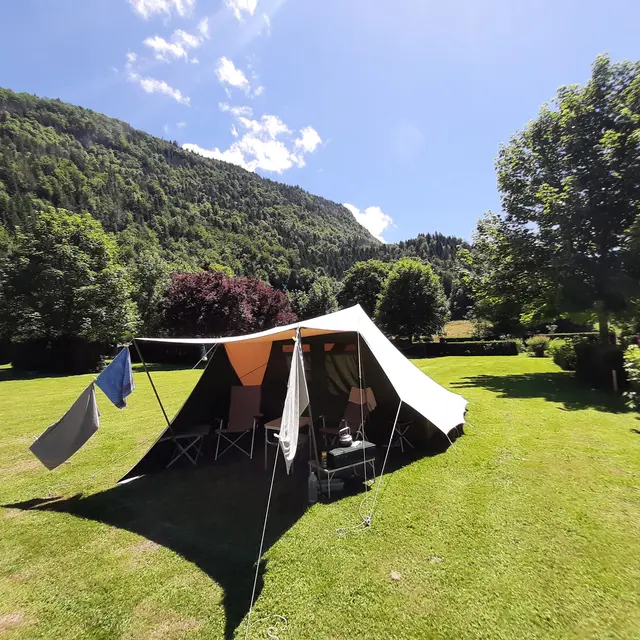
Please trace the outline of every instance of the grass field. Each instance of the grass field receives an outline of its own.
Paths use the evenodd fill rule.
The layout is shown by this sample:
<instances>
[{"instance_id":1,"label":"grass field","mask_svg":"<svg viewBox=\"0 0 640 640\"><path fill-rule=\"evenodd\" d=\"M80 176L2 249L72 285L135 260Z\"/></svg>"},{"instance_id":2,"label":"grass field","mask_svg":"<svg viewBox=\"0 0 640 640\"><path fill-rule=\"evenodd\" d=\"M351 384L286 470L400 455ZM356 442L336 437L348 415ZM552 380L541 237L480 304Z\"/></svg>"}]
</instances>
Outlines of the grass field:
<instances>
[{"instance_id":1,"label":"grass field","mask_svg":"<svg viewBox=\"0 0 640 640\"><path fill-rule=\"evenodd\" d=\"M449 321L445 326L444 336L449 338L470 337L474 336L474 327L473 322L466 320Z\"/></svg>"},{"instance_id":2,"label":"grass field","mask_svg":"<svg viewBox=\"0 0 640 640\"><path fill-rule=\"evenodd\" d=\"M583 388L549 360L520 357L441 358L416 363L438 381L465 396L470 402L468 432L443 454L422 457L386 475L372 529L340 539L335 529L357 523L360 494L304 510L305 488L291 492L296 480L305 476L278 478L250 638L267 638L268 614L286 615L289 626L279 625L279 638L326 640L347 638L494 639L638 638L640 619L640 422L617 398ZM244 475L244 467L230 464L160 474L115 488L114 483L140 456L147 444L109 466L105 465L160 431L163 420L144 375L138 373L129 408L120 412L100 396L101 429L70 463L49 473L28 453L29 442L68 407L92 376L15 380L9 369L0 368L0 615L0 637L13 638L242 638L268 482L267 473ZM176 411L196 380L198 372L159 370L153 375L170 412Z\"/></svg>"}]
</instances>

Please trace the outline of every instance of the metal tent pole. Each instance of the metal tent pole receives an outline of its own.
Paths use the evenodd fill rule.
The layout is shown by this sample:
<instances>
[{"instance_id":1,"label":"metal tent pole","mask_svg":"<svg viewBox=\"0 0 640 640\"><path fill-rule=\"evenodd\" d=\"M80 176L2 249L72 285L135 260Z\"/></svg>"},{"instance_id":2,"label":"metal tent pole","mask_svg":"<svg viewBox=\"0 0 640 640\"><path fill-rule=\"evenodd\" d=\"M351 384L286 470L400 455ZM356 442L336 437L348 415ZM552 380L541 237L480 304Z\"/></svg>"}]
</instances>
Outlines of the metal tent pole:
<instances>
[{"instance_id":1,"label":"metal tent pole","mask_svg":"<svg viewBox=\"0 0 640 640\"><path fill-rule=\"evenodd\" d=\"M148 378L165 419L169 430L171 430L171 426L169 418L160 398L145 361L135 338L133 342L146 374Z\"/></svg>"}]
</instances>

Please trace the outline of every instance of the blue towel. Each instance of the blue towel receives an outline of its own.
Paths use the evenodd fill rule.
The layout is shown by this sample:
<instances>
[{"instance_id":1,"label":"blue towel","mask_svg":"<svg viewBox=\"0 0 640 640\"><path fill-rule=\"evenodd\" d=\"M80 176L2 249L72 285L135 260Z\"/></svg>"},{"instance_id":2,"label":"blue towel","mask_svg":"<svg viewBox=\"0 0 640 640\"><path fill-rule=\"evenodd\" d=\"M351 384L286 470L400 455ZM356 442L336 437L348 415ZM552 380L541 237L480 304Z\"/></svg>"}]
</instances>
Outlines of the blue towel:
<instances>
[{"instance_id":1,"label":"blue towel","mask_svg":"<svg viewBox=\"0 0 640 640\"><path fill-rule=\"evenodd\" d=\"M126 398L135 388L132 371L130 354L128 347L125 347L101 373L96 379L95 383L116 406L121 409L126 407Z\"/></svg>"}]
</instances>

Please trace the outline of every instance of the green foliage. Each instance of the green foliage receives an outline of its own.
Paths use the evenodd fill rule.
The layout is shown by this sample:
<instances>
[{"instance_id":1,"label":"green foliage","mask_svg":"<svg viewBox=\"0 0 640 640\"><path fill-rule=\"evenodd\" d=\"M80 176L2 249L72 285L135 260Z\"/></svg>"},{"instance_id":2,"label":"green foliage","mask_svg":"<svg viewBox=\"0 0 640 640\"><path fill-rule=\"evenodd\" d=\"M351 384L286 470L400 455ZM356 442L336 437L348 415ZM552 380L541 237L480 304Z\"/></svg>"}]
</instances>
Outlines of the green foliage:
<instances>
[{"instance_id":1,"label":"green foliage","mask_svg":"<svg viewBox=\"0 0 640 640\"><path fill-rule=\"evenodd\" d=\"M599 56L594 63L591 77L585 86L572 85L559 90L552 105L544 105L538 117L501 148L497 165L499 186L506 215L501 228L507 251L502 256L505 281L523 305L523 317L531 322L554 318L564 312L590 312L597 315L603 343L607 338L609 317L625 312L633 296L640 294L638 247L633 230L640 227L640 62L612 64L606 56Z\"/></svg>"},{"instance_id":2,"label":"green foliage","mask_svg":"<svg viewBox=\"0 0 640 640\"><path fill-rule=\"evenodd\" d=\"M536 357L546 357L550 344L550 339L544 336L534 336L528 340L526 344L526 348L529 355Z\"/></svg>"},{"instance_id":3,"label":"green foliage","mask_svg":"<svg viewBox=\"0 0 640 640\"><path fill-rule=\"evenodd\" d=\"M410 254L430 261L442 278L447 296L451 293L457 262L456 253L462 239L431 233L393 245L384 245L372 237L343 206L312 195L297 187L276 183L236 166L196 155L168 142L136 130L122 122L76 106L0 89L0 225L12 231L38 212L43 203L77 212L88 212L128 250L140 240L146 250L150 242L171 273L211 270L218 264L230 268L234 274L253 276L282 290L307 292L318 275L340 276L357 261L376 258L389 262ZM146 309L149 290L135 293L148 327L154 326Z\"/></svg>"},{"instance_id":4,"label":"green foliage","mask_svg":"<svg viewBox=\"0 0 640 640\"><path fill-rule=\"evenodd\" d=\"M2 278L0 323L16 342L67 337L79 337L94 342L111 342L128 337L135 328L136 314L129 297L130 285L125 271L117 262L117 248L115 242L89 214L72 214L66 211L47 208L26 225L17 231Z\"/></svg>"},{"instance_id":5,"label":"green foliage","mask_svg":"<svg viewBox=\"0 0 640 640\"><path fill-rule=\"evenodd\" d=\"M627 347L624 353L624 368L626 372L630 388L625 394L628 402L628 406L636 410L640 411L640 346L633 344Z\"/></svg>"},{"instance_id":6,"label":"green foliage","mask_svg":"<svg viewBox=\"0 0 640 640\"><path fill-rule=\"evenodd\" d=\"M334 312L338 310L338 303L337 296L340 290L340 284L335 280L327 276L320 276L313 282L308 291L294 291L290 293L291 306L293 311L300 321Z\"/></svg>"},{"instance_id":7,"label":"green foliage","mask_svg":"<svg viewBox=\"0 0 640 640\"><path fill-rule=\"evenodd\" d=\"M552 357L553 361L564 370L569 371L575 370L576 362L576 355L573 340L556 338L551 340L550 341L548 347L548 355Z\"/></svg>"},{"instance_id":8,"label":"green foliage","mask_svg":"<svg viewBox=\"0 0 640 640\"><path fill-rule=\"evenodd\" d=\"M416 258L404 258L395 263L386 280L376 308L376 319L381 328L389 334L398 338L413 341L414 337L423 337L430 339L432 335L441 334L449 315L447 301L440 280L429 265Z\"/></svg>"},{"instance_id":9,"label":"green foliage","mask_svg":"<svg viewBox=\"0 0 640 640\"><path fill-rule=\"evenodd\" d=\"M460 280L467 288L473 300L472 316L483 329L482 333L518 335L522 333L523 327L520 321L522 306L518 290L517 274L512 271L510 254L511 248L508 239L508 233L504 220L496 214L489 212L479 220L473 235L473 242L470 248L461 247L458 255L461 265Z\"/></svg>"},{"instance_id":10,"label":"green foliage","mask_svg":"<svg viewBox=\"0 0 640 640\"><path fill-rule=\"evenodd\" d=\"M342 289L338 299L340 306L344 308L359 304L369 316L373 317L378 299L391 266L379 260L373 259L355 263L346 273L342 283Z\"/></svg>"}]
</instances>

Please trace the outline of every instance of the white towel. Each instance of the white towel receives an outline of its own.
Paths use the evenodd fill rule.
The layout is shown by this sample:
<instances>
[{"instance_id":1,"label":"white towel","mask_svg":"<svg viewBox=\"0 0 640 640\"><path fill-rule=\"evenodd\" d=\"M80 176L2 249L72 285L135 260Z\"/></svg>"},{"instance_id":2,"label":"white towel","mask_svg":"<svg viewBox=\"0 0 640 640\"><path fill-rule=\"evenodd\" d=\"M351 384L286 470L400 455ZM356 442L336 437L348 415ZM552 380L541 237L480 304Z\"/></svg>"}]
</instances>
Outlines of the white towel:
<instances>
[{"instance_id":1,"label":"white towel","mask_svg":"<svg viewBox=\"0 0 640 640\"><path fill-rule=\"evenodd\" d=\"M303 352L300 338L298 333L293 353L288 383L288 388L284 406L279 437L279 442L284 455L288 474L296 453L301 415L309 404L309 400L304 369Z\"/></svg>"},{"instance_id":2,"label":"white towel","mask_svg":"<svg viewBox=\"0 0 640 640\"><path fill-rule=\"evenodd\" d=\"M99 428L99 412L97 407L94 383L91 383L83 392L61 419L47 428L37 440L31 445L30 450L42 463L48 470L53 470L68 459L86 443L89 439Z\"/></svg>"}]
</instances>

